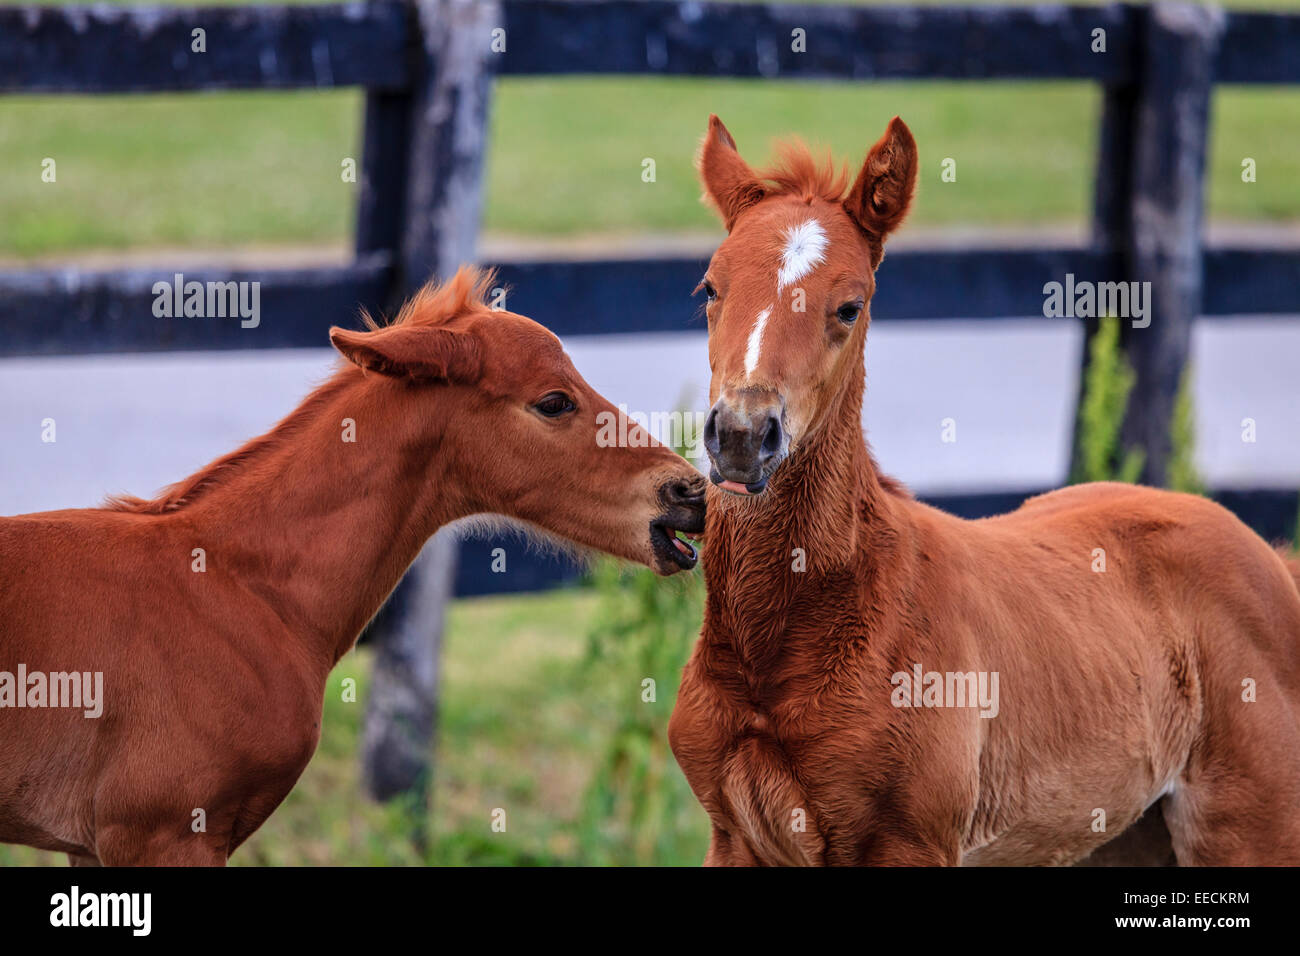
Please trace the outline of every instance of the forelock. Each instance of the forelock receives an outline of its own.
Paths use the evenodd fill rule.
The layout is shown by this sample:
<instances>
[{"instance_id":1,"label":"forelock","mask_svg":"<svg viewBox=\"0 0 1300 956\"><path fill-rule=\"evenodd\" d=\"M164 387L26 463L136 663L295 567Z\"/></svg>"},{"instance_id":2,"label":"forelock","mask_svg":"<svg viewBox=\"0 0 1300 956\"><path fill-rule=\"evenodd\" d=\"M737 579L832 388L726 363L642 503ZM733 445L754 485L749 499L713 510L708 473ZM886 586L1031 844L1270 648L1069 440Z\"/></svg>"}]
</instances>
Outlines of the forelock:
<instances>
[{"instance_id":1,"label":"forelock","mask_svg":"<svg viewBox=\"0 0 1300 956\"><path fill-rule=\"evenodd\" d=\"M837 167L829 151L822 160L816 159L807 145L800 140L794 139L780 144L777 149L778 163L760 173L761 178L773 185L766 193L773 196L793 195L807 202L817 199L832 203L841 202L848 188L849 178L847 168Z\"/></svg>"},{"instance_id":2,"label":"forelock","mask_svg":"<svg viewBox=\"0 0 1300 956\"><path fill-rule=\"evenodd\" d=\"M387 325L440 326L463 313L489 310L486 300L496 281L496 270L462 265L452 277L444 282L431 281L414 294L401 308L396 317ZM368 327L375 329L383 326L363 311L363 319Z\"/></svg>"}]
</instances>

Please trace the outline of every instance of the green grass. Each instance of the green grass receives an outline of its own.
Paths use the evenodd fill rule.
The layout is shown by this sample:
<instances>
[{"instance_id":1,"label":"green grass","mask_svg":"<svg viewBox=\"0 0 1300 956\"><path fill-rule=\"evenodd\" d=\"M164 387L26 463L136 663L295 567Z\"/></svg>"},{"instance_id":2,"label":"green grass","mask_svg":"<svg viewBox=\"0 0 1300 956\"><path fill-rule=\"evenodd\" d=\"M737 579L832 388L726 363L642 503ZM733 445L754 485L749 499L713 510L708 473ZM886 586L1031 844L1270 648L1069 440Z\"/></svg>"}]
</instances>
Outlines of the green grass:
<instances>
[{"instance_id":1,"label":"green grass","mask_svg":"<svg viewBox=\"0 0 1300 956\"><path fill-rule=\"evenodd\" d=\"M1212 131L1207 172L1208 182L1207 210L1210 219L1257 220L1282 221L1300 219L1300 145L1300 87L1229 87L1218 89L1212 103ZM1242 160L1248 156L1257 161L1257 183L1242 183Z\"/></svg>"},{"instance_id":2,"label":"green grass","mask_svg":"<svg viewBox=\"0 0 1300 956\"><path fill-rule=\"evenodd\" d=\"M487 227L529 233L714 228L713 216L701 205L692 156L711 111L720 115L752 163L765 164L775 140L796 133L808 142L828 147L840 162L859 161L896 112L907 120L923 149L920 198L913 221L923 223L1081 220L1088 204L1098 93L1082 84L980 84L924 83L863 85L725 80L568 78L503 83L494 117ZM957 182L940 182L940 163L946 156L957 159ZM641 182L644 158L656 160L656 183ZM573 103L560 132L554 122Z\"/></svg>"},{"instance_id":3,"label":"green grass","mask_svg":"<svg viewBox=\"0 0 1300 956\"><path fill-rule=\"evenodd\" d=\"M341 239L351 227L354 186L341 182L341 159L352 154L360 96L352 91L175 96L105 97L15 97L0 100L0 250L20 256L72 249L137 245L231 245L246 241L287 242ZM56 161L56 183L41 181L41 163L46 156Z\"/></svg>"},{"instance_id":4,"label":"green grass","mask_svg":"<svg viewBox=\"0 0 1300 956\"><path fill-rule=\"evenodd\" d=\"M672 642L647 646L652 631L619 632L616 625L629 623L628 602L646 591L645 581L634 574L625 591L613 580L600 589L569 589L527 596L460 600L451 609L443 660L441 720L431 815L432 844L422 856L405 839L403 808L377 806L362 793L359 775L359 736L371 658L364 648L344 657L331 676L319 750L296 787L267 823L233 856L232 865L398 865L648 863L697 865L707 849L708 824L666 749L664 732L685 658L699 628L698 581L651 579L654 601L683 609L671 618ZM662 748L652 783L640 791L617 776L626 764L628 727L639 727ZM0 844L0 865L66 865L65 856ZM667 823L625 818L646 792L672 809ZM644 675L656 678L658 699L651 705L639 699ZM342 701L342 680L358 679L357 703ZM491 815L496 807L506 810L506 832L492 832Z\"/></svg>"},{"instance_id":5,"label":"green grass","mask_svg":"<svg viewBox=\"0 0 1300 956\"><path fill-rule=\"evenodd\" d=\"M1099 97L1095 87L1071 83L923 83L862 85L626 78L501 81L493 113L485 226L490 232L534 235L714 229L712 217L700 204L691 158L709 112L718 112L755 164L766 160L773 140L792 133L829 147L840 161L858 160L895 112L910 122L922 150L921 186L913 221L919 225L1083 223L1091 197ZM96 248L346 243L352 228L356 187L341 180L342 159L357 158L361 97L352 91L117 97L12 97L0 99L0 254L29 257ZM1210 217L1240 220L1300 220L1300 126L1280 119L1300 113L1300 91L1232 88L1216 94L1208 196ZM1241 160L1248 155L1258 163L1258 182L1241 183ZM940 162L948 156L957 161L957 182L940 182ZM41 161L48 156L57 162L57 183L41 182ZM645 157L656 162L656 182L640 178Z\"/></svg>"}]
</instances>

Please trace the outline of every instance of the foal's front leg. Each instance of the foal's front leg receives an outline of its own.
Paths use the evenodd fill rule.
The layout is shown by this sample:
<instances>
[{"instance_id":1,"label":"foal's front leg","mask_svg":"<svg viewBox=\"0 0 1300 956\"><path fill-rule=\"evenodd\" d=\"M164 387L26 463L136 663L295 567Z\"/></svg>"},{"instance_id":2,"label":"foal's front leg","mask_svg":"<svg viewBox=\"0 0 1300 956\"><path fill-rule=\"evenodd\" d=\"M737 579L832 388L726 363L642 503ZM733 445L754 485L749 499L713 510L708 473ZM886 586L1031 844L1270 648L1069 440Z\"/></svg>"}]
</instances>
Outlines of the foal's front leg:
<instances>
[{"instance_id":1,"label":"foal's front leg","mask_svg":"<svg viewBox=\"0 0 1300 956\"><path fill-rule=\"evenodd\" d=\"M725 830L713 825L709 848L702 865L709 867L742 866L758 866L759 862L742 840L734 840Z\"/></svg>"},{"instance_id":2,"label":"foal's front leg","mask_svg":"<svg viewBox=\"0 0 1300 956\"><path fill-rule=\"evenodd\" d=\"M177 832L171 828L148 833L127 825L105 827L95 840L99 861L105 866L192 866L225 867L228 856L229 836L225 834Z\"/></svg>"},{"instance_id":3,"label":"foal's front leg","mask_svg":"<svg viewBox=\"0 0 1300 956\"><path fill-rule=\"evenodd\" d=\"M132 794L119 797L119 802L103 801L112 810L99 812L95 821L94 852L103 866L225 866L231 849L231 836L238 817L238 808L223 800L205 800L190 792L188 798L177 795L175 801L144 803L131 800Z\"/></svg>"},{"instance_id":4,"label":"foal's front leg","mask_svg":"<svg viewBox=\"0 0 1300 956\"><path fill-rule=\"evenodd\" d=\"M961 862L960 844L957 839L943 840L917 835L907 836L892 833L872 832L858 843L856 865L869 866L958 866Z\"/></svg>"}]
</instances>

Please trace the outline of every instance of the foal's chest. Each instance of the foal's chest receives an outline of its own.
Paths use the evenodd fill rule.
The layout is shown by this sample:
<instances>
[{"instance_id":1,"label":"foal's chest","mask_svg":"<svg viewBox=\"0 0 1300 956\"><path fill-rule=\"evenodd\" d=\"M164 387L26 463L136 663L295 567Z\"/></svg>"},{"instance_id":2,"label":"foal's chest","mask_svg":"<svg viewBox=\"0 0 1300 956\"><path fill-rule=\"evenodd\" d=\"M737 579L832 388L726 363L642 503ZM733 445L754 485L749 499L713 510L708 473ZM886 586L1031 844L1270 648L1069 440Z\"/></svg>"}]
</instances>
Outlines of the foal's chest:
<instances>
[{"instance_id":1,"label":"foal's chest","mask_svg":"<svg viewBox=\"0 0 1300 956\"><path fill-rule=\"evenodd\" d=\"M718 830L725 834L720 864L816 865L826 863L828 846L824 825L828 782L823 775L829 755L816 746L816 742L777 728L775 720L762 710L709 688L705 681L693 680L689 669L670 726L670 739L680 767ZM848 785L853 769L840 763L838 785Z\"/></svg>"}]
</instances>

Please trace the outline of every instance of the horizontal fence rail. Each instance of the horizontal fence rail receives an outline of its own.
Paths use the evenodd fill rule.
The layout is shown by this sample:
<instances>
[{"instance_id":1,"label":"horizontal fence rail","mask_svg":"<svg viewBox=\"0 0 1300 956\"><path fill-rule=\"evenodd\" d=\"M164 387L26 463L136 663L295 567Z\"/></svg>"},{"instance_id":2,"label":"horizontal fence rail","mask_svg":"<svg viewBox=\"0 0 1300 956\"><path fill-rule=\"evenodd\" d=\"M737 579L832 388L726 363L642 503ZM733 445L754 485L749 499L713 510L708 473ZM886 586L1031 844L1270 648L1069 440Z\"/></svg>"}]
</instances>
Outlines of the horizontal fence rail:
<instances>
[{"instance_id":1,"label":"horizontal fence rail","mask_svg":"<svg viewBox=\"0 0 1300 956\"><path fill-rule=\"evenodd\" d=\"M1125 5L1098 6L875 8L683 2L675 0L615 0L577 5L571 0L509 0L504 5L508 44L496 69L502 75L634 73L801 79L1090 79L1106 84L1124 84L1133 78L1137 11ZM98 93L210 89L356 86L398 90L409 83L410 17L400 0L324 5L193 8L89 6L0 7L0 93ZM1300 83L1300 19L1284 13L1235 13L1229 18L1218 59L1217 78L1224 83ZM1106 30L1106 53L1092 53L1093 30ZM793 30L805 31L805 52L790 48ZM194 51L196 29L203 31L203 52Z\"/></svg>"},{"instance_id":2,"label":"horizontal fence rail","mask_svg":"<svg viewBox=\"0 0 1300 956\"><path fill-rule=\"evenodd\" d=\"M1124 6L1088 7L1050 6L1019 8L993 7L851 7L680 2L676 0L614 0L576 5L565 0L521 0L505 3L508 46L498 71L503 74L637 73L795 79L998 79L1073 78L1115 83L1131 79L1133 9ZM1091 53L1091 32L1100 27L1108 32L1107 54ZM792 32L804 30L805 53L792 49Z\"/></svg>"},{"instance_id":3,"label":"horizontal fence rail","mask_svg":"<svg viewBox=\"0 0 1300 956\"><path fill-rule=\"evenodd\" d=\"M871 304L873 322L913 319L943 320L1043 318L1044 285L1074 276L1076 281L1108 282L1120 273L1116 254L1080 248L1038 250L902 251L887 254ZM561 335L606 334L614 332L676 332L703 329L698 301L688 298L707 266L707 257L666 259L564 262L499 263L501 279L515 289L517 307ZM1213 317L1260 313L1300 313L1300 250L1289 252L1248 249L1209 249L1203 257L1207 291L1200 314ZM636 296L628 296L627 289L636 288Z\"/></svg>"},{"instance_id":4,"label":"horizontal fence rail","mask_svg":"<svg viewBox=\"0 0 1300 956\"><path fill-rule=\"evenodd\" d=\"M59 269L0 274L0 356L327 346L328 326L358 327L359 309L381 313L393 273L388 255L375 252L345 267L302 270L250 271L139 269L101 274ZM1044 285L1073 275L1076 281L1106 282L1119 271L1115 255L1078 247L1040 250L902 251L888 254L872 304L873 321L891 323L898 320L1001 320L1043 318ZM512 290L511 306L563 336L703 331L698 300L690 296L707 266L707 257L685 258L511 262L497 263L502 283ZM1250 249L1210 249L1203 256L1206 290L1201 314L1208 317L1277 313L1300 314L1300 253ZM155 317L156 282L170 293L180 274L184 283L260 282L261 315L257 327L244 327L238 318Z\"/></svg>"},{"instance_id":5,"label":"horizontal fence rail","mask_svg":"<svg viewBox=\"0 0 1300 956\"><path fill-rule=\"evenodd\" d=\"M387 255L373 254L343 267L266 271L177 269L173 270L140 269L91 274L76 270L45 270L0 275L0 355L17 355L285 348L328 346L327 329L332 325L355 326L361 306L377 311L387 298L392 269ZM187 288L196 283L206 311L208 301L221 304L225 317L188 318L183 314ZM248 300L255 285L257 314L247 319L240 315L233 295Z\"/></svg>"},{"instance_id":6,"label":"horizontal fence rail","mask_svg":"<svg viewBox=\"0 0 1300 956\"><path fill-rule=\"evenodd\" d=\"M407 49L410 38L406 6L400 2L352 3L322 6L264 6L221 8L77 6L0 7L0 93L84 93L151 92L215 89L361 86L374 89L400 89L409 83Z\"/></svg>"},{"instance_id":7,"label":"horizontal fence rail","mask_svg":"<svg viewBox=\"0 0 1300 956\"><path fill-rule=\"evenodd\" d=\"M1234 84L1300 84L1300 16L1283 13L1233 13L1228 16L1215 67L1215 82Z\"/></svg>"}]
</instances>

